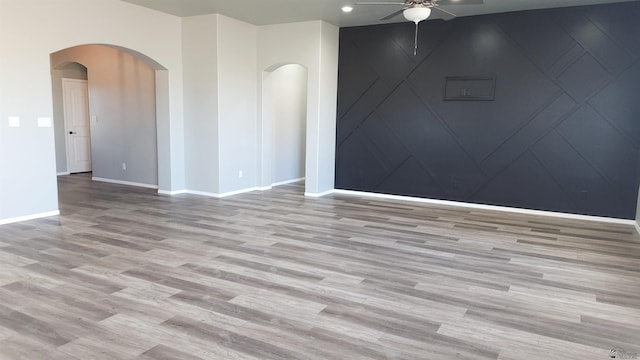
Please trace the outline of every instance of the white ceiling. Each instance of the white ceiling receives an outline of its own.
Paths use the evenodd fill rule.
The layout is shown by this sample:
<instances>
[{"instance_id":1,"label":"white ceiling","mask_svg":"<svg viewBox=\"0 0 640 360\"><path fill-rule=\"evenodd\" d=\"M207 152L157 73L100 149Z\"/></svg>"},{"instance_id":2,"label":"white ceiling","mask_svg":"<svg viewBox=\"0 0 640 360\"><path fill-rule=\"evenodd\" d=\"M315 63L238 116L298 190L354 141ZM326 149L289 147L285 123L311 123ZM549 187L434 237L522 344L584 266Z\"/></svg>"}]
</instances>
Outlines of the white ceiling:
<instances>
[{"instance_id":1,"label":"white ceiling","mask_svg":"<svg viewBox=\"0 0 640 360\"><path fill-rule=\"evenodd\" d=\"M378 24L384 23L379 19L399 9L399 6L387 5L366 6L353 4L359 0L121 0L123 1L182 17L217 13L257 25L284 23L313 20L323 20L341 27ZM461 16L466 16L533 9L572 6L640 0L484 0L484 5L457 5L447 6L442 8ZM340 10L343 5L353 5L355 9L349 14L345 14ZM405 20L400 16L386 22L396 22Z\"/></svg>"}]
</instances>

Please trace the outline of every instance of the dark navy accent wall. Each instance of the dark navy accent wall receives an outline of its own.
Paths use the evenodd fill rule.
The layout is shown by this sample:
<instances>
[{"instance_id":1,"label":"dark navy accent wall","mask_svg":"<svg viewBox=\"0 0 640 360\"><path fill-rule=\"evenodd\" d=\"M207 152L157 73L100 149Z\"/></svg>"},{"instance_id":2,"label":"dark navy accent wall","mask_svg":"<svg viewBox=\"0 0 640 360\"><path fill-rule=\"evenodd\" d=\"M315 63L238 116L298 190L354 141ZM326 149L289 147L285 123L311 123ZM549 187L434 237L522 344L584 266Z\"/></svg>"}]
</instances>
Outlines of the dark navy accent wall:
<instances>
[{"instance_id":1,"label":"dark navy accent wall","mask_svg":"<svg viewBox=\"0 0 640 360\"><path fill-rule=\"evenodd\" d=\"M343 189L631 219L635 218L640 168L640 1L596 6L553 9L454 19L448 22L437 20L422 22L418 56L413 56L413 24L407 23L340 29L340 48L336 172L336 188ZM495 101L443 101L446 76L495 77Z\"/></svg>"}]
</instances>

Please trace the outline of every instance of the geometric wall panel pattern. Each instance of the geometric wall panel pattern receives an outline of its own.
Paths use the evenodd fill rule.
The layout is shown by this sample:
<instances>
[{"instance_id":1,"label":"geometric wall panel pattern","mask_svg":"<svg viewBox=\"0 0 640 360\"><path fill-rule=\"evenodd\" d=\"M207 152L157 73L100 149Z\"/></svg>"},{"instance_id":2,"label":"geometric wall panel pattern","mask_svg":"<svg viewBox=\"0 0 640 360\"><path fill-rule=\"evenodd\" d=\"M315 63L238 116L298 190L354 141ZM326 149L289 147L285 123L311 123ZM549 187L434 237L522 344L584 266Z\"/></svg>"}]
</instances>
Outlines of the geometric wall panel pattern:
<instances>
[{"instance_id":1,"label":"geometric wall panel pattern","mask_svg":"<svg viewBox=\"0 0 640 360\"><path fill-rule=\"evenodd\" d=\"M340 29L340 45L336 171L336 188L345 189L629 219L634 218L640 178L640 35L640 1L614 4L530 11L454 19L449 21L434 20L421 24L418 56L413 55L413 25L408 23ZM491 101L444 101L444 89L446 76L495 77L495 99Z\"/></svg>"}]
</instances>

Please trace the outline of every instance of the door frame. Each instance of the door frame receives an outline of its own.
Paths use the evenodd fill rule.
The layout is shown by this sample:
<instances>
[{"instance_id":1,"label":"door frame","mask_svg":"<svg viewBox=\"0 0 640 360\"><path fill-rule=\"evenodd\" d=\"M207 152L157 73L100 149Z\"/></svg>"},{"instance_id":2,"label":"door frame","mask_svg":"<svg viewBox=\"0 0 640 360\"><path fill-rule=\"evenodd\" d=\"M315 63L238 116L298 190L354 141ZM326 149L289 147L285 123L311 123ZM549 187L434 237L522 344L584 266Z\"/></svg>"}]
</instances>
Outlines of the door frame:
<instances>
[{"instance_id":1,"label":"door frame","mask_svg":"<svg viewBox=\"0 0 640 360\"><path fill-rule=\"evenodd\" d=\"M64 132L66 159L66 169L68 174L71 174L70 157L70 143L68 135L69 131L67 113L68 109L66 89L67 84L72 83L81 83L85 86L86 92L86 97L87 123L89 142L89 155L91 159L91 167L90 172L93 168L93 158L91 141L92 139L90 108L88 92L88 80L67 78L62 78L62 100L64 119Z\"/></svg>"}]
</instances>

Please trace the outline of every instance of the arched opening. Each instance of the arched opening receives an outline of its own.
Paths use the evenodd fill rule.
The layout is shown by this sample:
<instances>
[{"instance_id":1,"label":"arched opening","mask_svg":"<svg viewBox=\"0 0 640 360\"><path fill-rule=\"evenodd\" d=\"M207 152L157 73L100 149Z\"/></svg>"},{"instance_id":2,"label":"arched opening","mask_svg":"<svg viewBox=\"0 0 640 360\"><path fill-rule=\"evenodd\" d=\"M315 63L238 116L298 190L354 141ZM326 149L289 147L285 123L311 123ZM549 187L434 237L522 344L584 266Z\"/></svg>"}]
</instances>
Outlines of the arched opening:
<instances>
[{"instance_id":1,"label":"arched opening","mask_svg":"<svg viewBox=\"0 0 640 360\"><path fill-rule=\"evenodd\" d=\"M96 180L153 188L169 188L162 185L170 176L162 176L169 171L169 137L165 129L169 121L168 88L168 73L164 67L146 56L135 51L116 46L92 44L68 48L51 54L52 82L57 169L59 175L74 172L67 149L77 150L77 145L69 146L77 131L69 126L67 119L70 113L65 107L64 84L77 77L83 67L88 95L87 100L89 132L91 136L90 147L92 178Z\"/></svg>"},{"instance_id":2,"label":"arched opening","mask_svg":"<svg viewBox=\"0 0 640 360\"><path fill-rule=\"evenodd\" d=\"M262 160L262 182L269 187L300 182L305 179L306 172L308 100L308 71L303 65L288 63L290 64L278 64L268 68L263 72L262 95Z\"/></svg>"}]
</instances>

